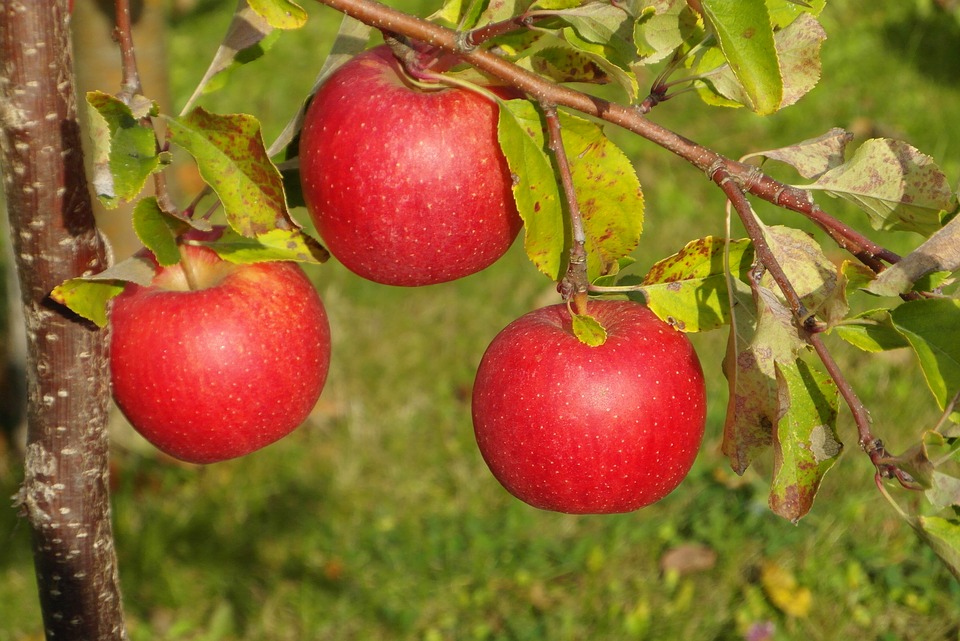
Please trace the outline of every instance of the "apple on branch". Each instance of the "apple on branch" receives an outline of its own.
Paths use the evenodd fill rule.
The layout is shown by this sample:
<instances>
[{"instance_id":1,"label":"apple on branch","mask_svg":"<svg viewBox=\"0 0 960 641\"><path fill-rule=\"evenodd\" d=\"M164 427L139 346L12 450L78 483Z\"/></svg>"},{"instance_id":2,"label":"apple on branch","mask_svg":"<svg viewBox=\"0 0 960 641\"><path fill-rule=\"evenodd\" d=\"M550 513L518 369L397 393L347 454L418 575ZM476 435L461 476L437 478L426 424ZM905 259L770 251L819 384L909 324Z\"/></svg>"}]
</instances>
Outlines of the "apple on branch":
<instances>
[{"instance_id":1,"label":"apple on branch","mask_svg":"<svg viewBox=\"0 0 960 641\"><path fill-rule=\"evenodd\" d=\"M479 451L495 476L512 495L537 508L569 513L615 513L635 510L660 500L677 487L690 470L703 440L706 412L706 391L700 362L688 338L641 304L627 301L590 300L587 311L607 329L607 339L595 348L581 342L574 333L570 311L564 303L532 311L508 325L493 341L483 356L476 378L471 407Z\"/></svg>"},{"instance_id":2,"label":"apple on branch","mask_svg":"<svg viewBox=\"0 0 960 641\"><path fill-rule=\"evenodd\" d=\"M210 463L243 456L276 441L300 426L316 404L327 377L331 348L330 331L326 311L318 294L298 264L287 262L236 264L225 261L209 248L184 244L180 263L166 267L158 267L149 287L130 283L114 301L111 312L111 377L114 400L135 429L158 449L180 460L195 463Z\"/></svg>"},{"instance_id":3,"label":"apple on branch","mask_svg":"<svg viewBox=\"0 0 960 641\"><path fill-rule=\"evenodd\" d=\"M484 269L506 253L522 226L513 198L511 175L497 141L498 104L475 91L413 81L386 45L359 54L339 68L319 89L306 112L299 148L301 181L304 199L312 219L327 248L348 269L369 280L389 285L418 286L454 280Z\"/></svg>"}]
</instances>

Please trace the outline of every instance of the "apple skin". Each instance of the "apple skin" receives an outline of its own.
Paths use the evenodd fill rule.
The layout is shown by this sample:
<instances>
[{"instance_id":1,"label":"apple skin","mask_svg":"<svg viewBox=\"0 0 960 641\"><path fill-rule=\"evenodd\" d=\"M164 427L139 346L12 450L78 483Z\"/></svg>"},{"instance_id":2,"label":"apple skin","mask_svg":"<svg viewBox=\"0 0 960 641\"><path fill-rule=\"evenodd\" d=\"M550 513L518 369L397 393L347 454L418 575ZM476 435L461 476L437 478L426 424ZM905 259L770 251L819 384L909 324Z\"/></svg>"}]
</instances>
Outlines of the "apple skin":
<instances>
[{"instance_id":1,"label":"apple skin","mask_svg":"<svg viewBox=\"0 0 960 641\"><path fill-rule=\"evenodd\" d=\"M190 291L181 265L158 267L150 287L131 284L114 300L111 312L111 377L114 400L135 429L157 448L175 458L192 463L211 463L246 455L287 435L303 422L317 402L328 374L331 346L328 318L320 297L300 267L293 263L279 262L236 265L223 260L207 247L185 246L185 257L201 286Z\"/></svg>"},{"instance_id":2,"label":"apple skin","mask_svg":"<svg viewBox=\"0 0 960 641\"><path fill-rule=\"evenodd\" d=\"M690 470L703 440L706 412L705 384L699 360L688 338L637 302L600 300L589 302L587 311L602 323L609 334L604 344L594 348L580 342L573 333L569 310L562 304L537 309L512 322L492 341L481 361L474 386L472 408L475 433L480 452L495 477L512 495L537 508L575 514L629 512L660 500L677 487Z\"/></svg>"},{"instance_id":3,"label":"apple skin","mask_svg":"<svg viewBox=\"0 0 960 641\"><path fill-rule=\"evenodd\" d=\"M470 90L456 88L420 89L412 86L388 46L379 46L354 57L335 72L317 92L306 113L299 148L301 184L308 211L328 250L348 269L369 280L388 285L419 286L454 280L480 271L499 259L512 244L522 225L512 194L512 178L497 140L498 105Z\"/></svg>"}]
</instances>

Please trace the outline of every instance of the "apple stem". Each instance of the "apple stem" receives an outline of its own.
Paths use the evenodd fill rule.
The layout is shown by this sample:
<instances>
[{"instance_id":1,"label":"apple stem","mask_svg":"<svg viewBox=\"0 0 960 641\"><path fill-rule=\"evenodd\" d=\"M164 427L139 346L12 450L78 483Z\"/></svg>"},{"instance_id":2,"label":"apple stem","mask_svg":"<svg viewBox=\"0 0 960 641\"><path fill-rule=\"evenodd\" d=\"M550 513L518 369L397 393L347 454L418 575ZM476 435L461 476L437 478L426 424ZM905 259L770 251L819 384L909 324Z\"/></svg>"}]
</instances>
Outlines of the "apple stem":
<instances>
[{"instance_id":1,"label":"apple stem","mask_svg":"<svg viewBox=\"0 0 960 641\"><path fill-rule=\"evenodd\" d=\"M566 301L572 301L572 310L578 314L585 314L589 282L587 274L587 268L585 244L585 233L582 216L573 182L569 161L563 144L561 127L556 104L541 100L540 105L546 118L549 146L554 156L568 211L572 241L566 273L558 284L558 290Z\"/></svg>"},{"instance_id":2,"label":"apple stem","mask_svg":"<svg viewBox=\"0 0 960 641\"><path fill-rule=\"evenodd\" d=\"M185 246L181 245L179 248L180 254L180 265L184 274L188 286L191 291L196 291L200 289L198 279L196 273L194 272L193 265L189 257Z\"/></svg>"}]
</instances>

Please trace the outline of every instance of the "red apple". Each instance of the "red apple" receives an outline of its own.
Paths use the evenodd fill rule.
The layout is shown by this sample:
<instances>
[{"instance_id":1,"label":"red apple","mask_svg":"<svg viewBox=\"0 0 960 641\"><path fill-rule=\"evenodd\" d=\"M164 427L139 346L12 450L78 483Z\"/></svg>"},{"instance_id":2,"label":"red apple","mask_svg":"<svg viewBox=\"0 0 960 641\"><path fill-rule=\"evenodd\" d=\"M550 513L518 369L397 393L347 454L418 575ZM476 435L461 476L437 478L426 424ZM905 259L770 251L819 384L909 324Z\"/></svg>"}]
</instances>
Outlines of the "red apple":
<instances>
[{"instance_id":1,"label":"red apple","mask_svg":"<svg viewBox=\"0 0 960 641\"><path fill-rule=\"evenodd\" d=\"M573 332L567 305L555 305L532 311L508 325L490 344L479 366L473 394L473 421L479 449L493 474L510 493L534 507L566 513L612 513L632 511L662 499L675 488L687 474L699 450L704 431L706 402L704 379L698 358L688 338L638 303L623 301L590 301L587 311L604 325L608 333L605 344L593 348L579 341Z\"/></svg>"},{"instance_id":2,"label":"red apple","mask_svg":"<svg viewBox=\"0 0 960 641\"><path fill-rule=\"evenodd\" d=\"M299 147L301 181L305 202L314 223L330 252L346 267L360 276L383 284L417 286L450 281L482 270L507 252L522 225L513 201L511 175L497 140L498 104L470 90L438 86L427 90L413 85L387 46L381 46L358 55L338 69L317 92L306 114Z\"/></svg>"},{"instance_id":3,"label":"red apple","mask_svg":"<svg viewBox=\"0 0 960 641\"><path fill-rule=\"evenodd\" d=\"M160 450L176 458L192 463L211 463L245 455L280 439L301 424L315 405L327 377L331 347L328 320L321 299L301 268L294 263L276 262L239 265L224 261L208 248L186 245L180 265L158 268L150 286L129 285L113 302L111 314L111 375L114 400L135 429ZM192 283L188 282L183 265L187 265Z\"/></svg>"}]
</instances>

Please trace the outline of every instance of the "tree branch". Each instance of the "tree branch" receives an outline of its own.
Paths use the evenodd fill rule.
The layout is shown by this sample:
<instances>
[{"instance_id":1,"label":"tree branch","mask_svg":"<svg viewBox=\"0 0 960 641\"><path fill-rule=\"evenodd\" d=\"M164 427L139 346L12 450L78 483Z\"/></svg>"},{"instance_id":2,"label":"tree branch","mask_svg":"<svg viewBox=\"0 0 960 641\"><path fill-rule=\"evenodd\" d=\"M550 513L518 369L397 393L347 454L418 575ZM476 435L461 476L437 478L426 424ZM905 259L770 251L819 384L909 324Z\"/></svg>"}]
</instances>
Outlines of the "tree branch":
<instances>
[{"instance_id":1,"label":"tree branch","mask_svg":"<svg viewBox=\"0 0 960 641\"><path fill-rule=\"evenodd\" d=\"M743 185L746 191L779 207L794 211L808 218L824 230L840 246L875 271L881 271L883 266L879 261L896 262L899 257L822 212L806 191L777 181L761 172L756 166L732 160L675 133L647 119L642 107L630 107L598 98L546 80L485 50L467 46L461 33L393 9L373 0L317 0L321 3L380 30L399 34L458 55L464 61L484 72L522 90L538 101L568 107L627 129L673 153L709 175L721 168Z\"/></svg>"},{"instance_id":2,"label":"tree branch","mask_svg":"<svg viewBox=\"0 0 960 641\"><path fill-rule=\"evenodd\" d=\"M557 286L565 301L571 301L574 312L578 314L586 314L586 301L589 284L587 273L587 256L585 245L586 238L583 221L568 159L566 155L559 118L556 105L541 102L546 121L549 146L553 154L567 206L570 221L571 243L567 273Z\"/></svg>"},{"instance_id":3,"label":"tree branch","mask_svg":"<svg viewBox=\"0 0 960 641\"><path fill-rule=\"evenodd\" d=\"M0 0L0 155L27 330L28 432L24 483L16 499L31 528L38 587L47 638L61 640L113 640L126 638L122 612L109 508L107 426L109 399L107 336L53 304L47 294L64 280L101 271L108 261L106 248L95 226L84 170L72 72L72 58L67 1L27 2Z\"/></svg>"}]
</instances>

